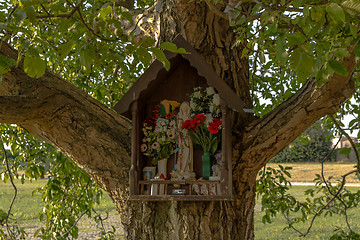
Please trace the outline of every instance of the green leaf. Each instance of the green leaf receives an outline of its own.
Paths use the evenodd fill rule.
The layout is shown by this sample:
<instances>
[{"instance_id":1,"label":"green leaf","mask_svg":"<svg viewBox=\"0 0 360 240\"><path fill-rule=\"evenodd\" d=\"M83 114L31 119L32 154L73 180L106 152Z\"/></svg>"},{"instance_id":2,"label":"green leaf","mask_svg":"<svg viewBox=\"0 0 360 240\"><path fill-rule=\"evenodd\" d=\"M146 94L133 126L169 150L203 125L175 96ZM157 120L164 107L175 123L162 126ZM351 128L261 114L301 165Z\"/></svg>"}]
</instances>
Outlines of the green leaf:
<instances>
[{"instance_id":1,"label":"green leaf","mask_svg":"<svg viewBox=\"0 0 360 240\"><path fill-rule=\"evenodd\" d=\"M315 61L313 57L304 52L301 52L300 54L299 65L296 69L296 73L300 81L303 81L307 79L310 75L314 73L314 65Z\"/></svg>"},{"instance_id":2,"label":"green leaf","mask_svg":"<svg viewBox=\"0 0 360 240\"><path fill-rule=\"evenodd\" d=\"M10 68L16 65L16 61L13 59L7 57L1 54L0 55L0 74L4 74L9 71L10 71Z\"/></svg>"},{"instance_id":3,"label":"green leaf","mask_svg":"<svg viewBox=\"0 0 360 240\"><path fill-rule=\"evenodd\" d=\"M349 54L348 50L345 48L337 48L332 51L332 52L334 56L339 58L342 59L345 57L347 57Z\"/></svg>"},{"instance_id":4,"label":"green leaf","mask_svg":"<svg viewBox=\"0 0 360 240\"><path fill-rule=\"evenodd\" d=\"M138 47L140 48L136 49L137 56L140 61L144 63L145 66L148 66L150 64L151 60L151 54L144 48L142 47Z\"/></svg>"},{"instance_id":5,"label":"green leaf","mask_svg":"<svg viewBox=\"0 0 360 240\"><path fill-rule=\"evenodd\" d=\"M131 23L129 24L133 24L133 15L130 13L126 11L125 11L121 13L121 19L127 20Z\"/></svg>"},{"instance_id":6,"label":"green leaf","mask_svg":"<svg viewBox=\"0 0 360 240\"><path fill-rule=\"evenodd\" d=\"M163 63L165 69L168 70L170 69L170 63L166 57L164 53L164 52L157 48L151 48L150 51L152 51L154 54L157 60Z\"/></svg>"},{"instance_id":7,"label":"green leaf","mask_svg":"<svg viewBox=\"0 0 360 240\"><path fill-rule=\"evenodd\" d=\"M280 65L285 65L288 57L288 55L286 51L286 48L284 47L285 43L285 39L284 37L280 37L276 42L275 53Z\"/></svg>"},{"instance_id":8,"label":"green leaf","mask_svg":"<svg viewBox=\"0 0 360 240\"><path fill-rule=\"evenodd\" d=\"M347 156L348 157L349 157L351 150L351 148L344 148L346 147L342 148L339 150L339 154L342 154Z\"/></svg>"},{"instance_id":9,"label":"green leaf","mask_svg":"<svg viewBox=\"0 0 360 240\"><path fill-rule=\"evenodd\" d=\"M70 52L73 48L73 46L74 46L72 42L66 42L68 43L61 44L58 49L58 52L62 60L63 59L70 53Z\"/></svg>"},{"instance_id":10,"label":"green leaf","mask_svg":"<svg viewBox=\"0 0 360 240\"><path fill-rule=\"evenodd\" d=\"M162 42L164 43L160 44L160 48L161 48L165 50L169 50L168 51L177 53L186 54L190 54L183 48L177 48L177 47L174 43L168 42Z\"/></svg>"},{"instance_id":11,"label":"green leaf","mask_svg":"<svg viewBox=\"0 0 360 240\"><path fill-rule=\"evenodd\" d=\"M166 112L165 108L163 104L160 105L159 113L162 117L166 117Z\"/></svg>"},{"instance_id":12,"label":"green leaf","mask_svg":"<svg viewBox=\"0 0 360 240\"><path fill-rule=\"evenodd\" d=\"M288 40L290 44L295 45L299 45L305 42L307 38L301 33L300 32L296 32L293 34L289 34L287 37Z\"/></svg>"},{"instance_id":13,"label":"green leaf","mask_svg":"<svg viewBox=\"0 0 360 240\"><path fill-rule=\"evenodd\" d=\"M16 22L20 22L26 19L27 15L26 17L26 11L24 9L20 9L13 14L16 21Z\"/></svg>"},{"instance_id":14,"label":"green leaf","mask_svg":"<svg viewBox=\"0 0 360 240\"><path fill-rule=\"evenodd\" d=\"M323 13L323 11L321 7L313 7L315 8L311 8L311 16L312 20L316 21L314 22L318 22L322 19Z\"/></svg>"},{"instance_id":15,"label":"green leaf","mask_svg":"<svg viewBox=\"0 0 360 240\"><path fill-rule=\"evenodd\" d=\"M33 78L38 78L44 75L45 73L46 68L46 64L44 60L34 51L28 51L26 55L25 54L24 65L24 70L28 75L29 76Z\"/></svg>"},{"instance_id":16,"label":"green leaf","mask_svg":"<svg viewBox=\"0 0 360 240\"><path fill-rule=\"evenodd\" d=\"M36 12L35 12L33 7L31 6L25 8L26 15L32 22L36 22L37 18L36 20Z\"/></svg>"},{"instance_id":17,"label":"green leaf","mask_svg":"<svg viewBox=\"0 0 360 240\"><path fill-rule=\"evenodd\" d=\"M153 39L149 37L146 37L145 39L141 41L139 45L143 47L150 47L154 46L156 41Z\"/></svg>"},{"instance_id":18,"label":"green leaf","mask_svg":"<svg viewBox=\"0 0 360 240\"><path fill-rule=\"evenodd\" d=\"M83 67L83 68L88 74L91 70L91 68L93 61L92 55L90 53L88 48L81 50L79 54L80 58L80 62Z\"/></svg>"},{"instance_id":19,"label":"green leaf","mask_svg":"<svg viewBox=\"0 0 360 240\"><path fill-rule=\"evenodd\" d=\"M103 19L105 19L108 14L111 14L113 10L111 6L106 6L108 7L105 7L100 10L99 17Z\"/></svg>"},{"instance_id":20,"label":"green leaf","mask_svg":"<svg viewBox=\"0 0 360 240\"><path fill-rule=\"evenodd\" d=\"M343 76L347 76L348 74L348 72L345 66L338 61L332 59L328 61L329 67L337 73Z\"/></svg>"},{"instance_id":21,"label":"green leaf","mask_svg":"<svg viewBox=\"0 0 360 240\"><path fill-rule=\"evenodd\" d=\"M199 139L197 135L193 132L189 130L188 132L192 140L194 145L201 146L200 140Z\"/></svg>"},{"instance_id":22,"label":"green leaf","mask_svg":"<svg viewBox=\"0 0 360 240\"><path fill-rule=\"evenodd\" d=\"M345 14L342 8L342 7L335 3L331 3L327 5L326 10L330 16L334 21L335 22L342 21L340 22L345 22Z\"/></svg>"},{"instance_id":23,"label":"green leaf","mask_svg":"<svg viewBox=\"0 0 360 240\"><path fill-rule=\"evenodd\" d=\"M360 43L359 41L355 47L355 55L356 57L360 57Z\"/></svg>"},{"instance_id":24,"label":"green leaf","mask_svg":"<svg viewBox=\"0 0 360 240\"><path fill-rule=\"evenodd\" d=\"M211 146L210 148L210 152L213 156L218 148L218 141L214 141Z\"/></svg>"}]
</instances>

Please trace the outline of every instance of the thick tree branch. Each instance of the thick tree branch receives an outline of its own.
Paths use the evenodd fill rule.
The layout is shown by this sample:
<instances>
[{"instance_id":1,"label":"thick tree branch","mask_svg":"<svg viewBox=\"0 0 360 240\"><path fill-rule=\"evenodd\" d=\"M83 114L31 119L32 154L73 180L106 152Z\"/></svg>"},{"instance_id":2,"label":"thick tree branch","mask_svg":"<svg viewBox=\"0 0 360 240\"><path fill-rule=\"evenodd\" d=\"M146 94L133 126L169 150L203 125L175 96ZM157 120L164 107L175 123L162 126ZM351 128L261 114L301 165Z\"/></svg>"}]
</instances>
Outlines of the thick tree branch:
<instances>
[{"instance_id":1,"label":"thick tree branch","mask_svg":"<svg viewBox=\"0 0 360 240\"><path fill-rule=\"evenodd\" d=\"M15 123L26 129L34 135L54 145L66 153L89 173L96 176L96 180L109 192L115 192L115 188L128 182L128 173L130 161L130 122L94 99L71 84L48 71L42 78L32 79L25 74L20 63L18 67L13 67L10 72L3 75L3 79L0 90L0 114L0 121ZM0 54L16 59L18 54L7 45L3 43L0 49ZM110 182L114 183L107 186Z\"/></svg>"},{"instance_id":2,"label":"thick tree branch","mask_svg":"<svg viewBox=\"0 0 360 240\"><path fill-rule=\"evenodd\" d=\"M212 0L205 0L207 4L211 11L215 13L218 16L222 18L227 20L229 19L228 16L229 15L227 15L223 12L222 12L218 9L216 7L211 1Z\"/></svg>"},{"instance_id":3,"label":"thick tree branch","mask_svg":"<svg viewBox=\"0 0 360 240\"><path fill-rule=\"evenodd\" d=\"M354 90L353 82L351 80L351 76L357 64L354 54L354 50L350 48L350 56L346 58L342 61L349 74L345 77L335 74L325 83L319 87L314 79L308 80L300 90L286 101L271 112L260 119L253 122L247 129L244 139L244 143L246 147L246 151L242 154L242 159L247 159L249 168L259 169L268 161L290 143L317 120L327 114L332 114L336 112L341 103L347 99L353 94Z\"/></svg>"},{"instance_id":4,"label":"thick tree branch","mask_svg":"<svg viewBox=\"0 0 360 240\"><path fill-rule=\"evenodd\" d=\"M35 97L12 96L0 96L0 122L5 123L10 123L14 124L22 122L31 121L37 118L37 109L39 109L39 100Z\"/></svg>"}]
</instances>

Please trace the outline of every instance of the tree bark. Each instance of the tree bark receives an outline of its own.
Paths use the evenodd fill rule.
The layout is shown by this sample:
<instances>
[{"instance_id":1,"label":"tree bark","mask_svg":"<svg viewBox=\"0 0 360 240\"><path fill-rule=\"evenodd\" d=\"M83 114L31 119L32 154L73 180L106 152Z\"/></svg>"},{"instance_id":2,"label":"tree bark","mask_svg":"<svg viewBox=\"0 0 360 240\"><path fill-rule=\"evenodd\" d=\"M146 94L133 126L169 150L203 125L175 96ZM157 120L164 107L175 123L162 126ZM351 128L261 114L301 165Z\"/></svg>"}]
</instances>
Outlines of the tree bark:
<instances>
[{"instance_id":1,"label":"tree bark","mask_svg":"<svg viewBox=\"0 0 360 240\"><path fill-rule=\"evenodd\" d=\"M24 73L22 63L3 76L3 81L0 87L0 122L16 123L38 137L54 145L70 156L92 176L109 194L117 206L128 239L254 239L254 229L255 184L257 172L268 161L317 120L326 114L334 113L342 102L352 94L353 88L350 77L356 64L353 52L344 62L350 75L344 78L336 75L319 88L313 80L309 80L294 96L261 119L255 120L249 115L246 119L240 118L240 114L233 113L233 185L234 201L210 202L128 202L128 175L130 163L130 122L99 103L69 83L49 72L39 79L31 79ZM147 34L156 36L159 43L172 40L179 32L194 47L215 70L217 74L229 84L245 103L247 108L251 108L248 59L241 58L242 45L232 47L236 37L228 21L214 13L205 2L198 3L180 0L158 1L155 7L147 11L148 16L152 16L154 30L159 30L156 35L149 30ZM6 45L2 43L0 53L16 60L18 54ZM148 30L145 21L141 31Z\"/></svg>"}]
</instances>

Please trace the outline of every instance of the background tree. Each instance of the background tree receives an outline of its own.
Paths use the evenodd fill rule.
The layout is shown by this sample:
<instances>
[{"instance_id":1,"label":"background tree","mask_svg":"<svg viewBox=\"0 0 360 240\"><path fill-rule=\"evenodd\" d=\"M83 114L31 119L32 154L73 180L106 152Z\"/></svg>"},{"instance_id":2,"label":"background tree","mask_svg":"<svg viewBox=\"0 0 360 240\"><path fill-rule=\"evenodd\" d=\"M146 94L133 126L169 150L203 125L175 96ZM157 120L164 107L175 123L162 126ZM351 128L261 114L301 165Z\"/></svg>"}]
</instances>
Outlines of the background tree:
<instances>
[{"instance_id":1,"label":"background tree","mask_svg":"<svg viewBox=\"0 0 360 240\"><path fill-rule=\"evenodd\" d=\"M331 138L331 134L326 128L322 127L321 123L318 122L308 129L300 136L295 140L287 147L271 160L271 162L285 163L286 162L319 162L323 160L331 150L332 146Z\"/></svg>"},{"instance_id":2,"label":"background tree","mask_svg":"<svg viewBox=\"0 0 360 240\"><path fill-rule=\"evenodd\" d=\"M359 85L355 71L358 63L359 51L358 42L359 34L358 1L310 1L306 0L286 1L187 1L183 0L151 1L122 1L60 0L55 2L23 0L1 2L0 20L1 42L0 57L2 80L0 88L0 122L18 125L2 125L3 132L10 128L14 133L2 137L8 146L12 140L21 139L16 147L27 141L24 153L33 150L32 142L38 142L32 136L46 141L68 155L98 184L109 193L119 212L128 239L160 239L164 238L185 239L252 239L254 235L253 219L255 200L255 182L258 171L272 158L321 117L327 114L335 114L343 102L349 99ZM126 89L150 62L152 53L166 65L167 61L157 47L164 41L170 41L178 34L182 34L246 104L246 108L254 108L259 117L249 115L243 118L237 113L233 113L233 185L234 201L222 202L128 202L128 175L130 159L129 121L110 110ZM52 234L43 230L44 238L63 237L69 234L70 224L57 225ZM53 191L66 196L71 196L60 183L70 179L64 176L59 179L53 172ZM54 155L55 163L62 162L60 154L39 142L35 149L51 150ZM92 201L87 200L82 206L89 210ZM24 129L33 135L19 135ZM49 213L46 221L51 222L53 215ZM270 100L271 104L262 104L262 100ZM74 168L67 165L72 175Z\"/></svg>"}]
</instances>

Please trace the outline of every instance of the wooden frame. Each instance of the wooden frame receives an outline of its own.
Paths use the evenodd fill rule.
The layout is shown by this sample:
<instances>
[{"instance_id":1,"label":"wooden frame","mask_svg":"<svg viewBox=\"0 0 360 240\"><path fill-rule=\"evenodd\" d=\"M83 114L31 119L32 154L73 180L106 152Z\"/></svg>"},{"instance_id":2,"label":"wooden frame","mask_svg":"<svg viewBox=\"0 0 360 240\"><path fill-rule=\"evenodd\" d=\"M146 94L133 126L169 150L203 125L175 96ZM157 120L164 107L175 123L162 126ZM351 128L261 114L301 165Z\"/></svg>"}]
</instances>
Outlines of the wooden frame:
<instances>
[{"instance_id":1,"label":"wooden frame","mask_svg":"<svg viewBox=\"0 0 360 240\"><path fill-rule=\"evenodd\" d=\"M131 166L129 176L130 196L130 200L159 201L175 200L182 201L199 201L232 200L232 161L231 130L232 124L231 115L231 111L234 110L244 114L243 109L244 104L241 100L201 57L180 35L173 41L177 46L185 49L189 54L182 54L167 52L165 53L171 65L170 70L166 71L160 62L155 61L149 68L128 91L116 105L115 110L119 113L127 117L132 119L132 141ZM216 89L221 99L221 104L222 120L223 126L221 143L222 157L221 180L194 180L190 181L150 180L143 180L141 172L146 161L149 162L140 152L140 147L142 136L141 130L144 119L149 116L151 109L163 99L175 100L181 102L189 100L189 95L195 86L204 88L210 86ZM163 195L150 195L150 189L154 190L155 186L160 186L164 189ZM203 195L199 195L191 189L199 186L205 189ZM172 195L172 189L178 185L178 189L174 192L185 192L186 195ZM199 159L201 151L194 149L194 159ZM194 170L199 177L199 171L195 166L195 160L194 161ZM174 165L169 164L168 170ZM211 189L215 187L215 194ZM216 195L209 195L210 192Z\"/></svg>"}]
</instances>

